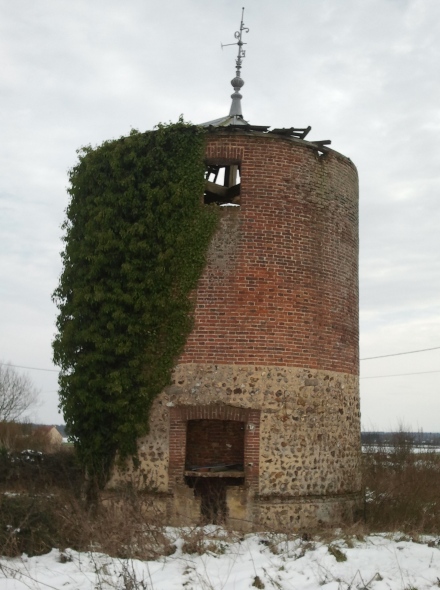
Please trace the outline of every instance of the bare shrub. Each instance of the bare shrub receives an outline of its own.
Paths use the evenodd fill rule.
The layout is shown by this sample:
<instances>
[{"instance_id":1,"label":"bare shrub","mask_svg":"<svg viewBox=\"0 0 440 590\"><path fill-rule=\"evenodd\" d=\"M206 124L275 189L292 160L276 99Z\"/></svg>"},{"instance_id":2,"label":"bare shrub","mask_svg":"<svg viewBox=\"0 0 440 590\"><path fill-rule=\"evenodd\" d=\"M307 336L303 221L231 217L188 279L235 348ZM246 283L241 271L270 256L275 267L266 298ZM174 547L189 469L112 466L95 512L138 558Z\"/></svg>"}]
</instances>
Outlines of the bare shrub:
<instances>
[{"instance_id":1,"label":"bare shrub","mask_svg":"<svg viewBox=\"0 0 440 590\"><path fill-rule=\"evenodd\" d=\"M210 553L220 555L226 552L229 545L243 539L237 532L231 531L226 529L221 526L215 527L209 526L204 526L186 527L180 530L180 535L183 540L182 549L182 553L202 555L206 553Z\"/></svg>"},{"instance_id":2,"label":"bare shrub","mask_svg":"<svg viewBox=\"0 0 440 590\"><path fill-rule=\"evenodd\" d=\"M99 550L107 554L121 558L156 559L161 556L173 554L176 549L164 532L161 514L155 514L148 497L129 489L129 493L123 492L114 497L112 501L100 506L98 512L89 515L88 523L90 539Z\"/></svg>"},{"instance_id":3,"label":"bare shrub","mask_svg":"<svg viewBox=\"0 0 440 590\"><path fill-rule=\"evenodd\" d=\"M363 454L363 474L366 493L365 500L365 512L367 525L374 530L400 530L408 532L432 533L440 529L440 500L438 494L440 486L440 455L433 450L416 451L415 444L409 433L400 429L392 436L389 444L376 447L373 451Z\"/></svg>"},{"instance_id":4,"label":"bare shrub","mask_svg":"<svg viewBox=\"0 0 440 590\"><path fill-rule=\"evenodd\" d=\"M182 547L182 553L187 554L194 554L201 555L206 552L206 536L204 532L203 528L196 527L198 528L193 528L184 533L183 536L184 541Z\"/></svg>"},{"instance_id":5,"label":"bare shrub","mask_svg":"<svg viewBox=\"0 0 440 590\"><path fill-rule=\"evenodd\" d=\"M83 485L83 474L74 454L71 450L61 450L55 453L46 454L29 450L11 453L4 449L0 454L0 490L19 493L23 492L35 494L51 492L58 493L60 489L70 491L75 495L78 495Z\"/></svg>"},{"instance_id":6,"label":"bare shrub","mask_svg":"<svg viewBox=\"0 0 440 590\"><path fill-rule=\"evenodd\" d=\"M57 499L52 497L14 494L1 494L0 499L0 550L2 555L14 557L25 553L29 555L38 555L48 552L54 547L60 546L61 540L61 533L58 528L54 515L56 510Z\"/></svg>"},{"instance_id":7,"label":"bare shrub","mask_svg":"<svg viewBox=\"0 0 440 590\"><path fill-rule=\"evenodd\" d=\"M15 421L31 408L37 401L38 397L38 392L27 374L21 374L13 367L8 363L0 362L0 422L11 421Z\"/></svg>"},{"instance_id":8,"label":"bare shrub","mask_svg":"<svg viewBox=\"0 0 440 590\"><path fill-rule=\"evenodd\" d=\"M84 498L84 476L73 452L60 451L50 454L28 452L22 453L9 453L4 450L0 453L0 553L9 556L16 556L24 553L35 555L50 551L53 546L63 550L68 547L81 551L98 550L118 558L135 557L152 560L159 556L173 553L175 548L163 532L161 516L155 512L147 495L129 488L111 494L97 507L88 505Z\"/></svg>"},{"instance_id":9,"label":"bare shrub","mask_svg":"<svg viewBox=\"0 0 440 590\"><path fill-rule=\"evenodd\" d=\"M156 559L161 556L172 554L176 549L164 532L161 522L150 515L146 518L140 500L133 503L133 498L123 498L119 504L115 503L100 507L98 513L92 512L71 492L57 490L58 494L17 494L5 493L0 495L0 554L13 557L23 554L38 555L49 551L54 547L58 547L61 551L70 548L80 551L99 551L114 557L123 558Z\"/></svg>"}]
</instances>

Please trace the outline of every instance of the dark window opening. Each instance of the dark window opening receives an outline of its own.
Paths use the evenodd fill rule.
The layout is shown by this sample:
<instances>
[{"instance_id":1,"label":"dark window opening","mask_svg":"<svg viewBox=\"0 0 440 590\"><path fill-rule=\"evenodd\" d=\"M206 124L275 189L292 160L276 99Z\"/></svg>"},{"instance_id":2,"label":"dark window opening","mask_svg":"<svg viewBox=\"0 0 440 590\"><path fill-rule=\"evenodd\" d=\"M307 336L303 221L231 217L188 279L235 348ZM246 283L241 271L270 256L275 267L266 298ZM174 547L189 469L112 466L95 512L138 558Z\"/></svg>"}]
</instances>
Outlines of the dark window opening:
<instances>
[{"instance_id":1,"label":"dark window opening","mask_svg":"<svg viewBox=\"0 0 440 590\"><path fill-rule=\"evenodd\" d=\"M240 205L240 191L241 185L240 164L238 163L224 165L218 164L208 164L205 175L205 184L204 203L209 204L216 203L220 205Z\"/></svg>"},{"instance_id":2,"label":"dark window opening","mask_svg":"<svg viewBox=\"0 0 440 590\"><path fill-rule=\"evenodd\" d=\"M185 470L206 473L242 472L244 468L244 446L245 426L244 422L206 419L208 420L189 420L187 424L187 436Z\"/></svg>"}]
</instances>

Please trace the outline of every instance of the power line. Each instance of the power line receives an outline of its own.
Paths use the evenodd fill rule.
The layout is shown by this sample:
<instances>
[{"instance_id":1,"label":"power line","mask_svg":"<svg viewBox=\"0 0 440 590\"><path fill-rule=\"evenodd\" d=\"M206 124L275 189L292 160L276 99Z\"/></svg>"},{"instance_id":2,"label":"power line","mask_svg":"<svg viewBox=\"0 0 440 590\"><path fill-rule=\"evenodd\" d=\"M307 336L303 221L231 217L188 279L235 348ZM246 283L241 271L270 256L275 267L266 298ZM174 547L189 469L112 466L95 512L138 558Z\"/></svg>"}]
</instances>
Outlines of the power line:
<instances>
[{"instance_id":1,"label":"power line","mask_svg":"<svg viewBox=\"0 0 440 590\"><path fill-rule=\"evenodd\" d=\"M360 359L361 361L368 360L383 358L397 356L410 354L440 349L440 345L439 347L435 347L431 348L417 350L404 352L397 353L384 355L371 357L368 357Z\"/></svg>"},{"instance_id":2,"label":"power line","mask_svg":"<svg viewBox=\"0 0 440 590\"><path fill-rule=\"evenodd\" d=\"M392 357L397 356L417 353L429 351L436 350L440 349L440 346L436 347L429 348L390 354L371 357L367 357L359 359L361 361ZM48 372L55 372L59 373L61 371L54 369L50 369L30 367L25 366L13 365L14 364L0 362L0 365L29 370L32 370ZM370 378L388 377L388 374L383 376L371 377L363 377L363 379ZM420 373L413 373L401 374L404 375L422 374L427 372ZM440 371L430 371L426 373L439 372ZM397 376L401 376L400 375L389 375L390 377Z\"/></svg>"},{"instance_id":3,"label":"power line","mask_svg":"<svg viewBox=\"0 0 440 590\"><path fill-rule=\"evenodd\" d=\"M360 379L368 379L383 378L390 377L405 376L418 375L423 374L440 373L440 370L433 370L435 371L430 371L416 372L399 374L385 375L374 376L360 377Z\"/></svg>"},{"instance_id":4,"label":"power line","mask_svg":"<svg viewBox=\"0 0 440 590\"><path fill-rule=\"evenodd\" d=\"M59 373L59 371L55 369L50 369L40 368L21 366L15 365L8 363L0 362L0 365L13 367L14 368L18 368L23 369L40 371L51 372L55 372Z\"/></svg>"}]
</instances>

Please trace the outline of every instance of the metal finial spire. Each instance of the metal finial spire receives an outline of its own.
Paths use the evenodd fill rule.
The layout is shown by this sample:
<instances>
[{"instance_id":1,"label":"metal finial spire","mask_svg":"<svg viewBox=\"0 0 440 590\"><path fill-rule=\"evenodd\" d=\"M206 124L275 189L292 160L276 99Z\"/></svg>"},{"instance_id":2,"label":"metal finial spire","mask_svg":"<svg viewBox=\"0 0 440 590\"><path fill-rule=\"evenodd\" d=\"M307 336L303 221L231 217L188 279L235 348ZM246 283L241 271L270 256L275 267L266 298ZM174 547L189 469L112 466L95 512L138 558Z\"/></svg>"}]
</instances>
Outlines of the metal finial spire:
<instances>
[{"instance_id":1,"label":"metal finial spire","mask_svg":"<svg viewBox=\"0 0 440 590\"><path fill-rule=\"evenodd\" d=\"M229 116L237 116L242 117L241 102L242 96L239 91L245 83L240 76L240 72L242 65L242 60L245 56L245 51L241 48L245 44L242 40L242 31L249 32L249 28L245 28L243 19L244 11L244 6L242 9L242 16L240 26L240 30L235 32L234 36L238 41L235 43L223 45L222 46L238 45L238 52L236 60L236 76L231 80L231 84L234 88L234 92L231 96L232 100Z\"/></svg>"}]
</instances>

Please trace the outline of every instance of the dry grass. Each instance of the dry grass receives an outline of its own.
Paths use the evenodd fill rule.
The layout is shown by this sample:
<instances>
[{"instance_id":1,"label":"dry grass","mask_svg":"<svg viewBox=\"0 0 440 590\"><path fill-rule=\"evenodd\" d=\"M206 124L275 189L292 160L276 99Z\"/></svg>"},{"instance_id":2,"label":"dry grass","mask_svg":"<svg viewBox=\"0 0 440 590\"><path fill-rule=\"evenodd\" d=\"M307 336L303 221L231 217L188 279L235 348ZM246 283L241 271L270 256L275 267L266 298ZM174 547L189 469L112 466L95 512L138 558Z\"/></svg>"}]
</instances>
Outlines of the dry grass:
<instances>
[{"instance_id":1,"label":"dry grass","mask_svg":"<svg viewBox=\"0 0 440 590\"><path fill-rule=\"evenodd\" d=\"M160 522L150 515L145 518L144 510L139 501L133 503L131 497L122 499L123 510L117 505L101 506L98 512L91 512L71 493L57 491L55 495L41 494L1 494L0 499L0 554L13 557L23 554L36 555L45 553L56 547L62 549L70 548L80 551L97 551L121 558L155 559L162 555L169 555L176 549L165 535Z\"/></svg>"},{"instance_id":2,"label":"dry grass","mask_svg":"<svg viewBox=\"0 0 440 590\"><path fill-rule=\"evenodd\" d=\"M165 535L163 515L154 512L148 501L148 497L130 490L117 493L96 512L90 510L81 499L84 482L73 453L61 453L34 459L21 455L0 454L0 554L10 556L43 554L55 546L63 550L68 547L81 551L95 550L120 558L129 557L152 559L173 553L176 549L172 541ZM418 453L403 440L393 448L380 448L364 455L365 521L335 531L333 527L303 531L301 548L305 551L311 549L316 538L332 547L337 543L350 548L353 539L362 539L365 534L372 531L391 532L400 531L416 539L418 534L437 533L440 529L440 456L432 452ZM183 540L182 552L188 554L223 553L229 542L236 541L238 537L220 527L194 528L187 527L178 533ZM298 531L285 530L267 533L264 541L273 553L281 552L295 536L298 540Z\"/></svg>"},{"instance_id":3,"label":"dry grass","mask_svg":"<svg viewBox=\"0 0 440 590\"><path fill-rule=\"evenodd\" d=\"M411 533L437 533L440 529L440 455L434 451L416 452L416 448L397 433L394 447L377 448L374 452L364 454L365 516L367 525L371 530L390 531L401 531Z\"/></svg>"},{"instance_id":4,"label":"dry grass","mask_svg":"<svg viewBox=\"0 0 440 590\"><path fill-rule=\"evenodd\" d=\"M17 556L22 554L37 555L50 551L53 546L62 550L68 547L81 551L97 550L118 557L136 557L149 559L172 552L171 544L162 531L160 517L148 505L148 498L140 493L134 493L128 489L113 494L111 499L99 506L99 510L89 508L84 501L85 480L73 452L62 452L49 454L9 453L2 452L0 456L0 554L7 556Z\"/></svg>"},{"instance_id":5,"label":"dry grass","mask_svg":"<svg viewBox=\"0 0 440 590\"><path fill-rule=\"evenodd\" d=\"M77 496L83 483L82 471L72 450L63 450L53 453L43 453L38 451L28 450L17 452L10 452L2 448L0 452L0 492L12 492L41 493L47 491L51 493L57 490L70 491Z\"/></svg>"}]
</instances>

